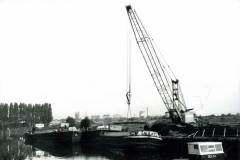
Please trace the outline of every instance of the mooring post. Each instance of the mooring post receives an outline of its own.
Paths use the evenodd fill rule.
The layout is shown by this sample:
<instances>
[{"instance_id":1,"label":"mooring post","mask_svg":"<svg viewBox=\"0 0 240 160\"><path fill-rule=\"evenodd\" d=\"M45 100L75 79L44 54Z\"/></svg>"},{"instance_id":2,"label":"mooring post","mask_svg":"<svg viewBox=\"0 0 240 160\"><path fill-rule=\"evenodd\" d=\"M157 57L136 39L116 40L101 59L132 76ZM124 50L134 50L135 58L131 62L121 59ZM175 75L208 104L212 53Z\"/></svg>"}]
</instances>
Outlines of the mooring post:
<instances>
[{"instance_id":1,"label":"mooring post","mask_svg":"<svg viewBox=\"0 0 240 160\"><path fill-rule=\"evenodd\" d=\"M225 138L226 134L226 128L224 128L224 135L223 135Z\"/></svg>"},{"instance_id":2,"label":"mooring post","mask_svg":"<svg viewBox=\"0 0 240 160\"><path fill-rule=\"evenodd\" d=\"M11 132L9 128L7 128L8 133L8 137L12 136L11 135Z\"/></svg>"},{"instance_id":3,"label":"mooring post","mask_svg":"<svg viewBox=\"0 0 240 160\"><path fill-rule=\"evenodd\" d=\"M205 130L204 128L202 135L203 138L205 134Z\"/></svg>"},{"instance_id":4,"label":"mooring post","mask_svg":"<svg viewBox=\"0 0 240 160\"><path fill-rule=\"evenodd\" d=\"M215 128L214 128L212 133L212 137L214 137L215 133Z\"/></svg>"}]
</instances>

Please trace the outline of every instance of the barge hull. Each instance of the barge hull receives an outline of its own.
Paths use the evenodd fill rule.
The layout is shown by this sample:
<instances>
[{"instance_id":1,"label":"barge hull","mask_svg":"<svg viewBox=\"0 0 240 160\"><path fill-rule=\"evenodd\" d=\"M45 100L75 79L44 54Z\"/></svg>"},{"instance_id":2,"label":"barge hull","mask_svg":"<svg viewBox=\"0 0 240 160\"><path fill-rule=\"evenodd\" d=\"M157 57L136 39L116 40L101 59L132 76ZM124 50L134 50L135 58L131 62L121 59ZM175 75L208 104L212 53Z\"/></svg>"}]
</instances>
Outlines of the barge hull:
<instances>
[{"instance_id":1,"label":"barge hull","mask_svg":"<svg viewBox=\"0 0 240 160\"><path fill-rule=\"evenodd\" d=\"M55 143L69 144L78 143L80 140L80 136L78 132L68 131L62 131L58 132L54 132L38 133L25 133L24 135L26 142L27 143L29 144L42 142Z\"/></svg>"}]
</instances>

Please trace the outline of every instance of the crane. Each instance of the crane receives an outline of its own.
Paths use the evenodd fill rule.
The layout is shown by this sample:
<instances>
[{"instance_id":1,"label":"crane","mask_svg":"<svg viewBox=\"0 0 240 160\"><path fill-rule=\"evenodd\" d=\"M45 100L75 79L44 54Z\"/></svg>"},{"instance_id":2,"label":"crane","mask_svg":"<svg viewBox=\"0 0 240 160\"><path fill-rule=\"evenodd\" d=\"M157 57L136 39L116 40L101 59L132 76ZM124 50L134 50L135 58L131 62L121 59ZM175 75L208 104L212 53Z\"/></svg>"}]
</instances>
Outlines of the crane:
<instances>
[{"instance_id":1,"label":"crane","mask_svg":"<svg viewBox=\"0 0 240 160\"><path fill-rule=\"evenodd\" d=\"M170 117L173 123L193 123L195 120L186 121L186 113L193 109L187 109L185 101L179 84L179 80L175 76L170 67L166 62L164 58L160 59L157 52L154 41L153 40L148 33L145 28L134 9L133 10L130 4L126 8L128 16L134 35L136 41L149 72L151 76L155 86L164 104L168 111Z\"/></svg>"}]
</instances>

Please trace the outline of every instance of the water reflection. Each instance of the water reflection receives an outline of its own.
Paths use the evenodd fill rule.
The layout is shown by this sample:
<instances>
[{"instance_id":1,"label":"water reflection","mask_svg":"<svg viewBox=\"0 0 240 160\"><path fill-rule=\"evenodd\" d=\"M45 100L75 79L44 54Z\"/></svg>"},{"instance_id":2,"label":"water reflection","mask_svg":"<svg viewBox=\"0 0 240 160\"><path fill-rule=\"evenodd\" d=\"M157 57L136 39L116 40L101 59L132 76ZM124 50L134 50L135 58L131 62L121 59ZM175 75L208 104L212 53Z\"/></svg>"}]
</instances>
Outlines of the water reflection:
<instances>
[{"instance_id":1,"label":"water reflection","mask_svg":"<svg viewBox=\"0 0 240 160\"><path fill-rule=\"evenodd\" d=\"M13 140L0 143L0 159L7 160L37 160L41 159L50 160L64 159L85 160L130 160L134 159L145 160L149 159L156 160L170 160L170 158L163 158L156 153L152 154L148 152L149 153L129 153L125 151L118 149L100 148L86 147L82 147L79 145L64 145L49 143L41 143L29 145L29 144L26 145L23 140L15 139L17 140Z\"/></svg>"},{"instance_id":2,"label":"water reflection","mask_svg":"<svg viewBox=\"0 0 240 160\"><path fill-rule=\"evenodd\" d=\"M154 152L155 153L145 152L136 152L138 153L129 152L118 149L113 149L101 147L96 148L90 147L82 147L79 145L63 145L51 143L39 143L30 145L26 145L23 140L19 139L15 139L10 141L0 142L0 160L38 160L42 159L47 160L56 160L60 159L79 160L134 160L132 159L141 160L170 160L181 157L176 155L171 154L165 155ZM231 160L237 160L235 157ZM230 160L232 159L227 159Z\"/></svg>"},{"instance_id":3,"label":"water reflection","mask_svg":"<svg viewBox=\"0 0 240 160\"><path fill-rule=\"evenodd\" d=\"M88 147L81 147L80 145L60 146L62 145L52 144L34 144L32 145L34 154L35 155L41 156L46 158L50 155L56 159L61 158L67 159L82 160L120 160L133 159L132 156L131 156L124 151L119 149L102 148ZM145 155L145 159L154 159L152 158L147 158ZM44 151L44 153L42 152L40 151ZM141 158L136 158L139 159Z\"/></svg>"},{"instance_id":4,"label":"water reflection","mask_svg":"<svg viewBox=\"0 0 240 160\"><path fill-rule=\"evenodd\" d=\"M85 160L131 160L135 159L142 160L169 160L172 158L163 158L158 154L156 153L152 154L148 152L149 153L128 153L122 150L114 149L93 148L85 147L84 148L77 145L70 147L63 148L65 147L58 148L54 147L52 148L40 146L41 147L33 145L35 152L34 153L35 157L37 156L41 157L59 159L64 159Z\"/></svg>"},{"instance_id":5,"label":"water reflection","mask_svg":"<svg viewBox=\"0 0 240 160\"><path fill-rule=\"evenodd\" d=\"M31 155L32 151L31 147L30 146L26 146L23 141L19 140L13 140L9 141L5 141L0 143L0 158L4 160L12 160L14 159L23 160L29 155Z\"/></svg>"}]
</instances>

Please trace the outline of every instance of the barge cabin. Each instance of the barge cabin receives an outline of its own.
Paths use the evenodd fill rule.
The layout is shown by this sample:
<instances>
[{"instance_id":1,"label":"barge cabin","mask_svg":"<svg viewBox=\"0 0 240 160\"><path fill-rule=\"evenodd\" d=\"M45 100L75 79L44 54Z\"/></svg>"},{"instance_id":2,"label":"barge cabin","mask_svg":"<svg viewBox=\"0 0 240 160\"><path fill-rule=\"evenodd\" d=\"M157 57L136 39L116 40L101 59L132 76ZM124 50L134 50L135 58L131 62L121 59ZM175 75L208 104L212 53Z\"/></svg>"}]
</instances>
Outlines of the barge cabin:
<instances>
[{"instance_id":1,"label":"barge cabin","mask_svg":"<svg viewBox=\"0 0 240 160\"><path fill-rule=\"evenodd\" d=\"M188 154L190 159L193 160L210 160L208 159L215 160L223 160L225 159L224 150L223 152L222 142L189 142L188 145Z\"/></svg>"}]
</instances>

